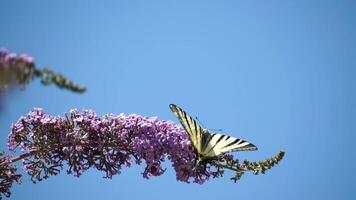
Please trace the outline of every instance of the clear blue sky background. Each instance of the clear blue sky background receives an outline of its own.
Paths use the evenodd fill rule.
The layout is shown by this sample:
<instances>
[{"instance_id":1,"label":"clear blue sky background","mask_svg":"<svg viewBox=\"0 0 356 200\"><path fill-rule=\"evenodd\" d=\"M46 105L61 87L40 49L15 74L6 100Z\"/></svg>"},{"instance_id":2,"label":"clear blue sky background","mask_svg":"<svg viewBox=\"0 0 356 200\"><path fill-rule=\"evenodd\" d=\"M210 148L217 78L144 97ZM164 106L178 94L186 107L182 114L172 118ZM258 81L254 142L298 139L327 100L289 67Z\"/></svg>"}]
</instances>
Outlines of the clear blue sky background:
<instances>
[{"instance_id":1,"label":"clear blue sky background","mask_svg":"<svg viewBox=\"0 0 356 200\"><path fill-rule=\"evenodd\" d=\"M194 199L356 199L355 183L356 155L355 151L356 111L356 1L155 1L62 1L55 3L48 1L18 1L2 0L0 4L0 45L18 53L28 53L34 57L38 67L50 66L55 70L88 87L87 93L80 95L50 87L44 87L37 80L30 84L25 92L12 92L5 97L4 107L0 116L0 146L4 151L10 125L34 107L43 107L46 112L55 115L60 115L72 108L92 108L102 115L106 113L134 113L177 121L168 107L169 103L176 103L195 116L208 128L222 129L228 134L249 140L259 147L258 152L245 152L237 154L241 159L257 160L272 156L282 148L286 151L286 158L266 175L255 176L247 173L237 185L228 179L230 174L202 185L176 182L174 170L166 162L167 170L163 176L146 180L141 177L143 166L133 166L111 180L102 179L103 174L90 170L78 179L64 173L34 185L25 174L23 184L14 186L12 199L57 199Z\"/></svg>"}]
</instances>

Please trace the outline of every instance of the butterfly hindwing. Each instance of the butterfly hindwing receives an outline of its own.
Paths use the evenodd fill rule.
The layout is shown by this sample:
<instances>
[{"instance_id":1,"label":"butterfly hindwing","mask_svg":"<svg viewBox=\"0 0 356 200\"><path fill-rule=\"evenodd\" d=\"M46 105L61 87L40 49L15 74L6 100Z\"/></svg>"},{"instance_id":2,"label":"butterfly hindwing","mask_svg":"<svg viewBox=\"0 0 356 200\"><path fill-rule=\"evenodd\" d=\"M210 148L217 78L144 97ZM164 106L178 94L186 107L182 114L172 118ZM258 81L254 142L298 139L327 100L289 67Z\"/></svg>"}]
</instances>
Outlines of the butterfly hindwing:
<instances>
[{"instance_id":1,"label":"butterfly hindwing","mask_svg":"<svg viewBox=\"0 0 356 200\"><path fill-rule=\"evenodd\" d=\"M205 148L203 149L202 154L206 157L217 157L223 154L228 152L239 151L248 151L257 150L256 146L244 140L222 134L212 133L210 139L210 140Z\"/></svg>"}]
</instances>

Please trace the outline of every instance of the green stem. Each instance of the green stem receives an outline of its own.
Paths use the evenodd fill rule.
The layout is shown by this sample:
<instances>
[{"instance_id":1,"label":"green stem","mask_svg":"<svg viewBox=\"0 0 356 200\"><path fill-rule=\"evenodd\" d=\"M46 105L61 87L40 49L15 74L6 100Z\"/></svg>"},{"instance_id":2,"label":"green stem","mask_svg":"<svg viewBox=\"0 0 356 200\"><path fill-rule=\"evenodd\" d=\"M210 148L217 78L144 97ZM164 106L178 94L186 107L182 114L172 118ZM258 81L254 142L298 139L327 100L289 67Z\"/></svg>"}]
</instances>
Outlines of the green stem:
<instances>
[{"instance_id":1,"label":"green stem","mask_svg":"<svg viewBox=\"0 0 356 200\"><path fill-rule=\"evenodd\" d=\"M225 162L213 161L212 164L213 165L219 168L223 168L228 169L235 171L240 174L241 174L246 171L253 171L254 174L258 174L258 172L265 173L266 170L269 169L280 162L283 158L285 154L285 153L282 149L277 155L269 159L264 160L266 161L253 162L238 164L234 165L227 162Z\"/></svg>"},{"instance_id":2,"label":"green stem","mask_svg":"<svg viewBox=\"0 0 356 200\"><path fill-rule=\"evenodd\" d=\"M53 83L58 87L60 88L64 88L74 92L81 93L85 92L86 90L86 88L75 83L69 80L60 74L54 72L49 68L47 67L41 70L35 69L35 71L34 73L36 77L40 77L41 79L41 83L44 85L49 85Z\"/></svg>"}]
</instances>

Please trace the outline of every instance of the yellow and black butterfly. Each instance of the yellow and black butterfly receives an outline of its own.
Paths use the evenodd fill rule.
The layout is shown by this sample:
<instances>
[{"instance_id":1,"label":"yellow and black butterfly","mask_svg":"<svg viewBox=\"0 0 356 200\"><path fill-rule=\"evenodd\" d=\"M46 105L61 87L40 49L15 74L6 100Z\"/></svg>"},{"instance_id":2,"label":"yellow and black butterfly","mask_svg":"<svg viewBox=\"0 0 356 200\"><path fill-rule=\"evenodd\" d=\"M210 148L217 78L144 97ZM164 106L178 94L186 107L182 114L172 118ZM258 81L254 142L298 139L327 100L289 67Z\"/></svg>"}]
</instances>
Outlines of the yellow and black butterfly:
<instances>
[{"instance_id":1,"label":"yellow and black butterfly","mask_svg":"<svg viewBox=\"0 0 356 200\"><path fill-rule=\"evenodd\" d=\"M204 163L218 158L228 152L239 151L248 151L257 150L256 146L246 141L233 137L221 134L209 132L209 130L201 127L196 121L183 110L179 107L173 104L170 104L170 108L179 120L182 125L188 134L191 142L194 147L196 156L198 163Z\"/></svg>"}]
</instances>

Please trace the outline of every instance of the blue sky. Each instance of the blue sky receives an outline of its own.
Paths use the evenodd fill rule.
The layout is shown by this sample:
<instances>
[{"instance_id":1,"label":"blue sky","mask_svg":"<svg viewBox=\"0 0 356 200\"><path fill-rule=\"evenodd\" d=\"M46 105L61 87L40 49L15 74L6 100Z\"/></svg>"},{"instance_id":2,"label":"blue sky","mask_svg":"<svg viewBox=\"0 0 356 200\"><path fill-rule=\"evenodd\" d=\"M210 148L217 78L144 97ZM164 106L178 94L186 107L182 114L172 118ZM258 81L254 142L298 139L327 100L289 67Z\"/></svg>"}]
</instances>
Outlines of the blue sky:
<instances>
[{"instance_id":1,"label":"blue sky","mask_svg":"<svg viewBox=\"0 0 356 200\"><path fill-rule=\"evenodd\" d=\"M356 153L352 147L355 140L356 94L356 55L356 1L104 1L57 1L0 1L0 45L18 53L28 53L34 57L38 67L48 66L75 81L88 87L87 93L80 95L50 87L44 87L37 80L30 84L25 92L13 91L5 97L0 117L0 148L5 150L7 136L11 124L34 107L41 107L51 115L60 115L72 108L90 108L102 115L106 113L134 113L177 121L167 105L175 102L196 117L208 128L222 129L225 133L251 141L260 149L256 152L243 152L235 155L242 159L258 160L272 156L282 149L286 150L286 157L280 164L265 175L255 176L247 173L237 185L229 180L229 176L212 180L202 185L181 183L176 181L174 171L168 162L165 175L147 180L142 178L143 166L133 166L111 180L103 179L101 173L91 170L78 179L64 172L43 182L33 185L25 174L23 184L13 186L12 199L147 199L191 199L195 198L216 199L355 199L355 186Z\"/></svg>"}]
</instances>

